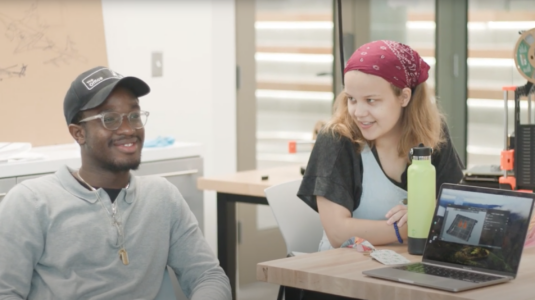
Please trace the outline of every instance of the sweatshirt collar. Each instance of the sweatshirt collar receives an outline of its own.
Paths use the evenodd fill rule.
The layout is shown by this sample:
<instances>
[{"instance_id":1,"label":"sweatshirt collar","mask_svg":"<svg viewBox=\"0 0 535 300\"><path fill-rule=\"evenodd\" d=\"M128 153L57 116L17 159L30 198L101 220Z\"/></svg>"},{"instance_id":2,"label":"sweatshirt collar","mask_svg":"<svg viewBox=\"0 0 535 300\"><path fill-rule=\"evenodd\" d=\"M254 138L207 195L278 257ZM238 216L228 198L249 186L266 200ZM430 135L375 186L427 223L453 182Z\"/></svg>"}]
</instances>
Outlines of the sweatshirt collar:
<instances>
[{"instance_id":1,"label":"sweatshirt collar","mask_svg":"<svg viewBox=\"0 0 535 300\"><path fill-rule=\"evenodd\" d=\"M92 204L96 202L98 198L97 194L93 191L89 190L83 186L73 175L76 171L71 169L66 166L62 166L55 174L63 186L68 192L77 197ZM129 183L127 188L123 188L121 192L120 192L116 201L123 197L125 201L130 204L134 202L136 197L136 185L137 181L135 176L131 175L130 178ZM100 187L97 191L101 199L106 192L106 191Z\"/></svg>"}]
</instances>

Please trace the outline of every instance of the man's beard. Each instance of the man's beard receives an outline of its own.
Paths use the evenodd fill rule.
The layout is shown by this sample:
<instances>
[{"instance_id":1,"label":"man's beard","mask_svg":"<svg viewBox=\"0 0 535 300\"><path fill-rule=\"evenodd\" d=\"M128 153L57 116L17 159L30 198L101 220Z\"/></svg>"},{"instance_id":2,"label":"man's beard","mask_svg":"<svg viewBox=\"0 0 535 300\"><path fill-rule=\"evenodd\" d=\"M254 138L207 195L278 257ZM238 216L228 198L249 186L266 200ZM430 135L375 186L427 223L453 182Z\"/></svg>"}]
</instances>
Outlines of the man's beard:
<instances>
[{"instance_id":1,"label":"man's beard","mask_svg":"<svg viewBox=\"0 0 535 300\"><path fill-rule=\"evenodd\" d=\"M140 164L141 160L141 155L137 158L133 158L123 161L114 160L109 157L102 154L101 152L97 151L91 146L87 145L88 154L92 155L92 160L99 165L103 169L115 173L123 172L133 170L137 170Z\"/></svg>"},{"instance_id":2,"label":"man's beard","mask_svg":"<svg viewBox=\"0 0 535 300\"><path fill-rule=\"evenodd\" d=\"M116 173L121 172L133 170L137 170L140 164L140 160L135 161L121 162L106 161L108 160L101 162L101 166L105 169L112 172Z\"/></svg>"}]
</instances>

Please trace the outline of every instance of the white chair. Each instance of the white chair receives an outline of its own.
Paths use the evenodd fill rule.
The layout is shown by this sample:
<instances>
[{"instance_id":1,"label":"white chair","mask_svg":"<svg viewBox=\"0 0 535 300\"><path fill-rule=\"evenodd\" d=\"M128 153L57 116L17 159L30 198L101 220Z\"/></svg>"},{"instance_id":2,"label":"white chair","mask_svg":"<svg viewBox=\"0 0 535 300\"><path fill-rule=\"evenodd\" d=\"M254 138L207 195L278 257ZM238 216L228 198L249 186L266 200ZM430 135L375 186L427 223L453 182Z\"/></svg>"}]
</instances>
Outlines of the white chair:
<instances>
[{"instance_id":1,"label":"white chair","mask_svg":"<svg viewBox=\"0 0 535 300\"><path fill-rule=\"evenodd\" d=\"M302 180L295 180L270 187L265 190L267 200L277 222L287 247L287 252L288 256L298 255L302 253L318 252L319 243L322 237L323 229L320 219L319 214L311 208L296 195ZM277 299L282 299L284 289L282 285Z\"/></svg>"}]
</instances>

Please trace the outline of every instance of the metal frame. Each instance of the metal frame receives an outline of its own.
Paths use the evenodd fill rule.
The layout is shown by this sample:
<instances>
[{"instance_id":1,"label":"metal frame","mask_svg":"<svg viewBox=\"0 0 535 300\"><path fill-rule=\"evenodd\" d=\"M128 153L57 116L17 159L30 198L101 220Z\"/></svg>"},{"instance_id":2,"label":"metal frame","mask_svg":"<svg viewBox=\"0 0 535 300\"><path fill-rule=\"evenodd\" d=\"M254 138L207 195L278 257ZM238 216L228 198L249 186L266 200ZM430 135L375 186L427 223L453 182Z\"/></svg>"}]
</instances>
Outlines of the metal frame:
<instances>
[{"instance_id":1,"label":"metal frame","mask_svg":"<svg viewBox=\"0 0 535 300\"><path fill-rule=\"evenodd\" d=\"M232 299L236 299L236 286L237 252L237 240L236 203L243 203L268 205L267 199L264 197L260 197L223 193L217 192L217 226L218 248L218 258L221 266L226 273L230 281L232 295Z\"/></svg>"},{"instance_id":2,"label":"metal frame","mask_svg":"<svg viewBox=\"0 0 535 300\"><path fill-rule=\"evenodd\" d=\"M436 0L435 5L436 14L435 53L436 60L435 71L436 84L435 89L438 104L441 106L446 116L452 142L462 162L466 167L467 161L467 71L468 33L467 29L468 15L468 0L442 1Z\"/></svg>"}]
</instances>

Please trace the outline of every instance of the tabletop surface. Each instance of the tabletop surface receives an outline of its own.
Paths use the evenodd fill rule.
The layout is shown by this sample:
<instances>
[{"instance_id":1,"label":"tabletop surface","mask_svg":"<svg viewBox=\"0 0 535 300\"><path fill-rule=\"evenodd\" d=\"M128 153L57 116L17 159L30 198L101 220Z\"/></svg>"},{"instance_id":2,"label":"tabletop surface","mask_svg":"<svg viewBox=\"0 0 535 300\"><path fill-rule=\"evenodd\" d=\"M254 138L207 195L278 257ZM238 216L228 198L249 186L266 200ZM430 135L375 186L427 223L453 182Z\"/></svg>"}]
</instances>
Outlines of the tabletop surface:
<instances>
[{"instance_id":1,"label":"tabletop surface","mask_svg":"<svg viewBox=\"0 0 535 300\"><path fill-rule=\"evenodd\" d=\"M277 184L299 179L303 178L302 177L300 169L301 165L291 165L289 166L278 167L260 170L245 171L217 176L209 177L200 177L197 181L197 188L201 190L211 190L223 193L235 194L261 197L265 197L264 189ZM267 175L267 179L263 180L263 179L261 179Z\"/></svg>"},{"instance_id":2,"label":"tabletop surface","mask_svg":"<svg viewBox=\"0 0 535 300\"><path fill-rule=\"evenodd\" d=\"M307 254L260 263L257 266L257 279L265 282L350 297L362 299L393 299L397 300L408 299L458 300L463 299L503 299L508 300L535 299L535 248L528 248L524 250L517 278L510 282L457 293L452 293L368 277L361 273L365 270L379 268L384 266L367 255L361 254L354 249L343 248L320 252ZM376 247L380 249L390 249L395 251L414 262L421 261L421 256L415 256L408 254L406 245L395 245L386 247Z\"/></svg>"}]
</instances>

